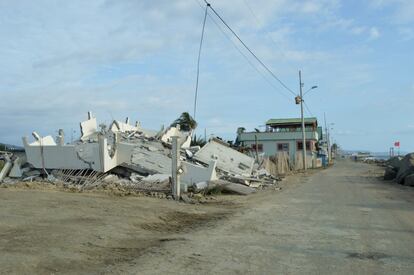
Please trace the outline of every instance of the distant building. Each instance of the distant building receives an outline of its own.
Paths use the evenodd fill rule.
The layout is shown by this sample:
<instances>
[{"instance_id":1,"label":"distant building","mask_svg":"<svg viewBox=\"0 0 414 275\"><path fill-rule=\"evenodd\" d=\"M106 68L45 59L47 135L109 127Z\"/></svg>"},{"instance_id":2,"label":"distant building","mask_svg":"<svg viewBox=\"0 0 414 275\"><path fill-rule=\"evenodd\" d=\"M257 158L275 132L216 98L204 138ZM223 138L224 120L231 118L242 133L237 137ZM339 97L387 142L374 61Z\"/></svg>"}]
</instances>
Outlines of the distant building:
<instances>
[{"instance_id":1,"label":"distant building","mask_svg":"<svg viewBox=\"0 0 414 275\"><path fill-rule=\"evenodd\" d=\"M258 153L262 153L267 156L271 156L276 154L279 152L287 152L292 163L296 160L297 151L298 152L302 153L303 148L301 118L288 118L286 119L271 119L266 122L266 128L264 132L261 132L257 130L253 132L246 132L244 128L238 128L236 143L237 145L249 148L254 152L256 151L256 143ZM305 118L305 126L306 148L308 159L316 160L319 148L318 141L322 139L322 128L318 126L317 118L313 117ZM308 163L308 167L312 167L312 163Z\"/></svg>"}]
</instances>

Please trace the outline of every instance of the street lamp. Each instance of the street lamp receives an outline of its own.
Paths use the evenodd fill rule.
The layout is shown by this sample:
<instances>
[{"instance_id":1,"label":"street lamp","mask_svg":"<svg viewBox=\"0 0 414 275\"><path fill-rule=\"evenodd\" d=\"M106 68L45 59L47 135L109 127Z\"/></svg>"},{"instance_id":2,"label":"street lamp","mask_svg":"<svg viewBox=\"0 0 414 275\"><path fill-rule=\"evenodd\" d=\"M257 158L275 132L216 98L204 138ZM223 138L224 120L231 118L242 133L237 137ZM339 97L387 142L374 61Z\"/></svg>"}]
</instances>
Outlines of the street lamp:
<instances>
[{"instance_id":1,"label":"street lamp","mask_svg":"<svg viewBox=\"0 0 414 275\"><path fill-rule=\"evenodd\" d=\"M302 134L302 146L303 152L302 150L303 158L303 166L305 171L307 170L306 159L306 144L305 127L303 107L303 102L304 102L303 98L304 94L303 95L302 89L304 85L304 83L302 83L301 76L301 72L299 69L299 77L300 91L300 95L295 97L295 103L301 105L301 114ZM315 85L305 92L305 94L312 90L317 88L318 86Z\"/></svg>"},{"instance_id":2,"label":"street lamp","mask_svg":"<svg viewBox=\"0 0 414 275\"><path fill-rule=\"evenodd\" d=\"M313 86L306 91L303 95L304 96L310 91L319 87L316 85L314 86Z\"/></svg>"}]
</instances>

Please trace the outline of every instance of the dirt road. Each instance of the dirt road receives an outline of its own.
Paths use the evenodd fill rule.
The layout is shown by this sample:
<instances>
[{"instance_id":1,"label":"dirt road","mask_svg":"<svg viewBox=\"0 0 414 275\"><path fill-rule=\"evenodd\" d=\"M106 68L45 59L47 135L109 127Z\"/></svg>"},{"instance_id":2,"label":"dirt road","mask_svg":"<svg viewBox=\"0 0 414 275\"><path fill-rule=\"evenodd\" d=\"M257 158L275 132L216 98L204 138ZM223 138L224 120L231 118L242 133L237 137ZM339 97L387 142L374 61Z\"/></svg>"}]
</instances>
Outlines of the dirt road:
<instances>
[{"instance_id":1,"label":"dirt road","mask_svg":"<svg viewBox=\"0 0 414 275\"><path fill-rule=\"evenodd\" d=\"M289 187L284 192L262 196L260 203L256 200L246 209L237 213L235 217L212 229L208 229L185 235L183 239L171 243L161 249L157 249L137 259L136 264L130 271L152 274L169 273L192 274L237 274L396 274L414 274L414 189L383 182L375 178L382 172L373 166L348 162L341 162L333 168L314 174L304 182Z\"/></svg>"},{"instance_id":2,"label":"dirt road","mask_svg":"<svg viewBox=\"0 0 414 275\"><path fill-rule=\"evenodd\" d=\"M294 176L287 181L282 191L267 191L247 197L226 196L207 205L186 205L164 200L141 197L113 197L95 194L75 194L50 190L0 189L0 273L50 274L55 273L92 274L103 273L126 274L246 274L350 274L414 274L414 189L384 182L377 178L381 171L374 166L349 162L339 162L334 168L311 173L308 177Z\"/></svg>"}]
</instances>

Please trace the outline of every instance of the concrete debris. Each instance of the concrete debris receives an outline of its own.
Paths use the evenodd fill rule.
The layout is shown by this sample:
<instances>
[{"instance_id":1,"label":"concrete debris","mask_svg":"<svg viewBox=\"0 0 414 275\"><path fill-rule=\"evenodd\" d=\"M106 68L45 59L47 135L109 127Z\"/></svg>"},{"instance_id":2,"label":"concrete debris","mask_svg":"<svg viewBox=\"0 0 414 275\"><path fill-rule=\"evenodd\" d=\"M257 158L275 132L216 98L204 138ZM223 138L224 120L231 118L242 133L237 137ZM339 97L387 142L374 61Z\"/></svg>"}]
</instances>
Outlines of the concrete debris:
<instances>
[{"instance_id":1,"label":"concrete debris","mask_svg":"<svg viewBox=\"0 0 414 275\"><path fill-rule=\"evenodd\" d=\"M209 184L207 183L209 182L205 181L203 182L193 183L192 188L193 186L193 191L196 193L198 193L202 191L207 189Z\"/></svg>"},{"instance_id":2,"label":"concrete debris","mask_svg":"<svg viewBox=\"0 0 414 275\"><path fill-rule=\"evenodd\" d=\"M106 183L117 182L119 179L117 175L113 174L109 174L107 175L104 177L103 177L102 181Z\"/></svg>"},{"instance_id":3,"label":"concrete debris","mask_svg":"<svg viewBox=\"0 0 414 275\"><path fill-rule=\"evenodd\" d=\"M201 182L205 181L209 181L219 179L217 178L216 169L216 161L210 161L208 167L205 167L187 162L182 162L182 166L183 172L180 178L182 182L184 182L188 184L189 185L193 185L193 183Z\"/></svg>"},{"instance_id":4,"label":"concrete debris","mask_svg":"<svg viewBox=\"0 0 414 275\"><path fill-rule=\"evenodd\" d=\"M183 202L187 203L191 203L191 204L195 202L186 194L181 194L181 195L180 197Z\"/></svg>"},{"instance_id":5,"label":"concrete debris","mask_svg":"<svg viewBox=\"0 0 414 275\"><path fill-rule=\"evenodd\" d=\"M120 121L114 120L111 125L110 128L111 131L115 133L118 132L124 133L127 132L137 132L140 130L140 126L139 122L136 122L136 126L133 126L129 124L129 118L127 118L125 123Z\"/></svg>"},{"instance_id":6,"label":"concrete debris","mask_svg":"<svg viewBox=\"0 0 414 275\"><path fill-rule=\"evenodd\" d=\"M173 135L178 137L178 144L181 148L186 149L190 148L192 135L192 132L181 131L179 125L175 126L177 127L169 127L162 136L160 140L166 143L171 144Z\"/></svg>"},{"instance_id":7,"label":"concrete debris","mask_svg":"<svg viewBox=\"0 0 414 275\"><path fill-rule=\"evenodd\" d=\"M231 193L241 195L248 195L256 192L257 191L253 188L239 184L233 182L222 180L214 180L216 181L212 181L208 182L208 191L210 192L213 190L215 190L226 193Z\"/></svg>"},{"instance_id":8,"label":"concrete debris","mask_svg":"<svg viewBox=\"0 0 414 275\"><path fill-rule=\"evenodd\" d=\"M23 172L26 171L22 169L22 167L26 162L26 157L24 156L17 156L13 162L13 166L8 176L12 178L20 178L23 176Z\"/></svg>"},{"instance_id":9,"label":"concrete debris","mask_svg":"<svg viewBox=\"0 0 414 275\"><path fill-rule=\"evenodd\" d=\"M164 174L168 174L171 170L171 159L168 155L170 150L166 150L161 144L154 141L140 141L129 145L132 150L132 153L130 157L130 162L128 159L125 163L127 167L138 172L142 174L155 174L159 173Z\"/></svg>"},{"instance_id":10,"label":"concrete debris","mask_svg":"<svg viewBox=\"0 0 414 275\"><path fill-rule=\"evenodd\" d=\"M88 112L88 120L84 121L80 123L81 137L81 141L91 140L95 140L96 141L98 129L97 121L96 118L92 117L92 113L90 112Z\"/></svg>"},{"instance_id":11,"label":"concrete debris","mask_svg":"<svg viewBox=\"0 0 414 275\"><path fill-rule=\"evenodd\" d=\"M195 159L206 164L213 160L213 161L217 161L217 168L225 172L241 175L251 175L253 169L254 159L229 147L230 146L225 145L220 141L216 139L212 139L196 153L195 152L194 159Z\"/></svg>"},{"instance_id":12,"label":"concrete debris","mask_svg":"<svg viewBox=\"0 0 414 275\"><path fill-rule=\"evenodd\" d=\"M191 150L185 149L186 157L190 159L192 158L194 154L192 153L194 152L189 151Z\"/></svg>"},{"instance_id":13,"label":"concrete debris","mask_svg":"<svg viewBox=\"0 0 414 275\"><path fill-rule=\"evenodd\" d=\"M56 145L56 143L53 138L52 136L40 137L36 132L32 132L32 135L35 139L36 140L29 145L34 146L52 146Z\"/></svg>"},{"instance_id":14,"label":"concrete debris","mask_svg":"<svg viewBox=\"0 0 414 275\"><path fill-rule=\"evenodd\" d=\"M12 161L10 157L9 156L5 156L5 163L1 171L0 172L0 182L2 182L9 173L12 168Z\"/></svg>"},{"instance_id":15,"label":"concrete debris","mask_svg":"<svg viewBox=\"0 0 414 275\"><path fill-rule=\"evenodd\" d=\"M38 169L90 169L102 172L105 172L117 166L117 159L116 155L110 156L107 140L104 136L99 136L98 142L84 143L80 141L73 144L60 145L52 144L45 145L43 142L28 143L27 138L23 137L23 142L26 154L27 160L32 166ZM45 140L46 138L41 139Z\"/></svg>"},{"instance_id":16,"label":"concrete debris","mask_svg":"<svg viewBox=\"0 0 414 275\"><path fill-rule=\"evenodd\" d=\"M160 192L166 194L171 194L172 160L172 137L177 136L179 165L177 167L179 181L182 192L192 191L205 193L215 189L230 193L246 195L252 193L256 189L276 184L279 179L279 175L288 171L284 156L280 156L264 160L261 165L255 164L255 159L233 149L226 143L218 139L212 139L202 147L198 146L191 146L192 130L182 131L179 124L175 124L165 130L155 131L143 129L138 121L132 126L127 118L125 122L114 120L108 127L104 124L99 124L99 130L97 120L89 111L87 120L80 123L81 135L79 139L70 143L66 143L63 130L59 129L56 141L50 136L42 137L33 131L34 142L29 143L27 137L23 138L26 157L13 158L10 177L21 178L27 181L42 180L42 178L52 184L58 184L79 191L97 188L113 188L143 192ZM186 200L185 194L180 199Z\"/></svg>"},{"instance_id":17,"label":"concrete debris","mask_svg":"<svg viewBox=\"0 0 414 275\"><path fill-rule=\"evenodd\" d=\"M26 177L32 177L30 176L38 177L42 174L40 170L28 170L24 172L23 171L23 176Z\"/></svg>"},{"instance_id":18,"label":"concrete debris","mask_svg":"<svg viewBox=\"0 0 414 275\"><path fill-rule=\"evenodd\" d=\"M155 175L150 175L146 177L142 178L142 181L152 183L162 183L169 182L169 178L172 176L169 174L153 174Z\"/></svg>"}]
</instances>

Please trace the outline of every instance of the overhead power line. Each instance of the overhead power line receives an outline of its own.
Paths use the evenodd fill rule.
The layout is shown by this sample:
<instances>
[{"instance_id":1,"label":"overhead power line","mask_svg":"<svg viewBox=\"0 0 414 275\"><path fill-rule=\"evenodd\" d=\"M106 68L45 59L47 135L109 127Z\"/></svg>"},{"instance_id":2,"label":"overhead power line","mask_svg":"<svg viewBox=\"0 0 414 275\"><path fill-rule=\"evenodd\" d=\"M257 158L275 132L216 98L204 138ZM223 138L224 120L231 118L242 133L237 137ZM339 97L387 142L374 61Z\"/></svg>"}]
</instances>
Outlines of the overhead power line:
<instances>
[{"instance_id":1,"label":"overhead power line","mask_svg":"<svg viewBox=\"0 0 414 275\"><path fill-rule=\"evenodd\" d=\"M280 80L266 64L257 57L257 56L246 44L237 34L227 23L217 12L206 0L203 0L206 4L220 20L230 31L239 41L246 49L263 67L271 76L275 79L287 90L291 93L296 96L296 93L289 88L284 82Z\"/></svg>"},{"instance_id":2,"label":"overhead power line","mask_svg":"<svg viewBox=\"0 0 414 275\"><path fill-rule=\"evenodd\" d=\"M203 22L202 30L199 48L198 54L197 65L197 69L196 84L195 91L194 106L194 110L193 117L195 120L196 116L197 102L198 91L199 81L200 63L201 53L204 36L206 22L208 11L209 4L207 4L205 10Z\"/></svg>"},{"instance_id":3,"label":"overhead power line","mask_svg":"<svg viewBox=\"0 0 414 275\"><path fill-rule=\"evenodd\" d=\"M207 14L209 18L223 35L226 39L230 41L233 46L246 61L269 85L288 100L291 101L291 100L290 96L286 94L272 83L264 74L264 73L260 71L246 55L233 40L223 29L220 25L210 13ZM197 0L194 1L199 5L201 9L205 8L200 4L201 3Z\"/></svg>"},{"instance_id":4,"label":"overhead power line","mask_svg":"<svg viewBox=\"0 0 414 275\"><path fill-rule=\"evenodd\" d=\"M211 20L216 26L220 31L226 39L230 41L234 47L246 61L267 83L279 93L290 101L292 101L290 97L284 93L269 80L264 74L264 73L259 70L246 55L247 54L243 53L237 45L229 36L217 22L209 13L208 15Z\"/></svg>"},{"instance_id":5,"label":"overhead power line","mask_svg":"<svg viewBox=\"0 0 414 275\"><path fill-rule=\"evenodd\" d=\"M253 7L249 4L247 0L245 0L243 1L245 5L254 18L254 20L253 20L259 29L262 28L262 20L260 20L258 15L257 14L253 9ZM265 33L270 42L277 48L281 46L275 41L275 40L269 31L263 30ZM286 66L290 67L291 70L297 70L291 64L290 62L286 63ZM282 51L280 51L280 53L285 59L289 59L289 57Z\"/></svg>"}]
</instances>

